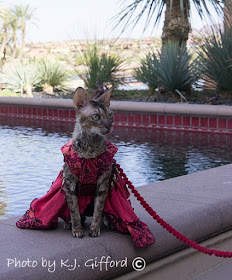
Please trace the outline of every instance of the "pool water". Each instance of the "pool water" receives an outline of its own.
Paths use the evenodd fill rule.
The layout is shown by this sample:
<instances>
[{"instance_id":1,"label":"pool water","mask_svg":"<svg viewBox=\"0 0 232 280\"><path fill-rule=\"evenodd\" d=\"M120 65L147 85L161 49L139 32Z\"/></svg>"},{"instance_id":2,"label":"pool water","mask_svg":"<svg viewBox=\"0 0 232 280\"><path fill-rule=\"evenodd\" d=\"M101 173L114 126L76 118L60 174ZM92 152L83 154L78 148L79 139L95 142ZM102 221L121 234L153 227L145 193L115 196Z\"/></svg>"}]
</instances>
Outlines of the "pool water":
<instances>
[{"instance_id":1,"label":"pool water","mask_svg":"<svg viewBox=\"0 0 232 280\"><path fill-rule=\"evenodd\" d=\"M71 137L74 125L73 123L54 122L7 118L0 118L0 144L1 148L0 171L0 219L24 214L30 203L34 198L43 196L48 190L53 180L55 179L63 164L63 158L60 149ZM115 127L113 133L107 138L116 145L119 149L115 157L129 178L135 186L139 186L158 181L175 177L226 164L232 163L232 144L231 136L215 134L202 134L171 131L163 131L159 130L119 128Z\"/></svg>"}]
</instances>

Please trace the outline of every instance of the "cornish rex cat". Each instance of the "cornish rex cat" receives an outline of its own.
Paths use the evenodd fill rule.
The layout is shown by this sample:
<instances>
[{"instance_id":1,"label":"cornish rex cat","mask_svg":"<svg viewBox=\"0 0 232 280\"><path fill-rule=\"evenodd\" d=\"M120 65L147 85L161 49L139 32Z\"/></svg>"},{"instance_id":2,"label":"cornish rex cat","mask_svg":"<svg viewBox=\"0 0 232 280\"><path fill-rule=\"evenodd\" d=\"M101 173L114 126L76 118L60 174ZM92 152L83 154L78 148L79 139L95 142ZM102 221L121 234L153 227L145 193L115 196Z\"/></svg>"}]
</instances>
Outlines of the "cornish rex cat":
<instances>
[{"instance_id":1,"label":"cornish rex cat","mask_svg":"<svg viewBox=\"0 0 232 280\"><path fill-rule=\"evenodd\" d=\"M73 135L73 149L83 158L94 158L106 151L106 142L104 136L110 132L113 124L114 116L112 110L110 110L110 96L113 88L108 90L96 100L90 100L86 91L82 88L77 88L73 97L74 103L77 109L77 115L75 127ZM67 164L65 162L63 169L63 183L67 201L71 216L72 233L74 237L83 237L83 231L81 223L81 217L79 212L78 201L76 193L76 188L78 188L78 178L70 170ZM100 235L100 227L103 209L104 207L109 187L109 179L111 174L112 166L97 180L97 188L92 222L90 228L89 236L96 237Z\"/></svg>"},{"instance_id":2,"label":"cornish rex cat","mask_svg":"<svg viewBox=\"0 0 232 280\"><path fill-rule=\"evenodd\" d=\"M114 157L118 149L115 145L104 139L104 136L110 132L113 123L114 117L113 113L110 109L110 96L113 88L108 90L98 97L94 99L90 99L86 91L82 88L77 88L74 94L74 102L77 112L77 117L73 137L68 143L61 147L65 162L63 168L59 173L56 179L52 184L48 192L43 196L32 201L29 208L26 212L16 223L17 227L24 229L41 229L56 228L58 223L58 218L62 218L68 226L71 219L72 233L74 237L83 237L83 232L81 220L87 215L93 215L89 236L96 237L100 235L100 229L101 219L104 213L113 228L122 233L130 233L135 246L139 247L143 247L154 242L154 237L145 223L139 220L132 207L129 198L130 195L127 186L127 182Z\"/></svg>"}]
</instances>

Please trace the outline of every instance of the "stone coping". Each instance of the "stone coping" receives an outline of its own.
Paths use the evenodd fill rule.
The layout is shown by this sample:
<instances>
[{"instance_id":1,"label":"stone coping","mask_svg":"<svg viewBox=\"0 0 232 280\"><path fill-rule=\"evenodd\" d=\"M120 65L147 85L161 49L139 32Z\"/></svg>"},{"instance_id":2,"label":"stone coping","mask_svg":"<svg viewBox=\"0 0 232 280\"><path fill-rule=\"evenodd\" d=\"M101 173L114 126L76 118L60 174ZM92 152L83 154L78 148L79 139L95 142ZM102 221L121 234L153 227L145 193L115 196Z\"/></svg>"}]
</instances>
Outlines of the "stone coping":
<instances>
[{"instance_id":1,"label":"stone coping","mask_svg":"<svg viewBox=\"0 0 232 280\"><path fill-rule=\"evenodd\" d=\"M200 104L170 103L141 102L119 101L111 101L111 108L116 111L144 112L154 113L173 114L197 115L210 116L215 116L232 117L232 106L220 105L204 105ZM0 96L0 104L24 105L29 106L41 106L54 107L69 108L73 108L73 101L70 99L43 98L30 98L12 97L8 97Z\"/></svg>"},{"instance_id":2,"label":"stone coping","mask_svg":"<svg viewBox=\"0 0 232 280\"><path fill-rule=\"evenodd\" d=\"M61 221L57 230L25 230L19 229L14 225L18 217L0 221L1 248L0 259L0 279L15 279L19 280L28 279L82 279L111 279L133 271L131 264L134 258L143 257L149 265L184 248L182 243L174 238L150 217L131 194L131 200L136 213L143 222L147 223L157 240L153 245L142 248L135 248L129 235L103 229L101 236L97 238L91 238L86 235L89 230L85 229L85 235L83 239L76 239L72 237L70 231L63 230ZM232 164L227 165L151 184L137 188L141 194L160 216L183 234L194 240L201 241L232 228L232 181L231 176ZM124 267L114 267L106 269L106 265L99 266L99 262L107 256L109 260L118 261L124 260ZM29 259L34 262L35 268L27 267L14 267L17 260L18 266ZM50 260L50 273L46 266ZM7 259L13 263L7 267ZM140 275L138 270L136 277ZM61 266L63 260L63 268Z\"/></svg>"}]
</instances>

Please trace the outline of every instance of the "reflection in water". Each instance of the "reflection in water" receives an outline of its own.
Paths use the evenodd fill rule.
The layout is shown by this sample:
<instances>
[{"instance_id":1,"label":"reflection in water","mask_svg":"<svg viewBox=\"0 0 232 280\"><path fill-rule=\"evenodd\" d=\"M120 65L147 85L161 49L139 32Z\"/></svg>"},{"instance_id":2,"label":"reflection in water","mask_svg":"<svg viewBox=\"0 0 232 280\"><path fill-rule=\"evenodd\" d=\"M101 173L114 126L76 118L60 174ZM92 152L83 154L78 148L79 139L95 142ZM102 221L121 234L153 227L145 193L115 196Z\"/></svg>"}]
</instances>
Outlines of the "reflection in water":
<instances>
[{"instance_id":1,"label":"reflection in water","mask_svg":"<svg viewBox=\"0 0 232 280\"><path fill-rule=\"evenodd\" d=\"M71 137L74 125L73 123L15 119L2 118L0 121L0 143L1 147L0 172L0 219L18 215L22 215L28 207L30 202L36 197L40 197L46 193L52 182L56 177L63 164L63 159L59 148L66 143ZM109 140L118 146L119 149L116 155L116 160L122 167L134 185L138 186L153 182L162 180L214 167L232 162L232 141L230 136L223 135L188 133L184 132L166 131L143 129L135 129L119 128L115 127L114 132L109 136Z\"/></svg>"},{"instance_id":2,"label":"reflection in water","mask_svg":"<svg viewBox=\"0 0 232 280\"><path fill-rule=\"evenodd\" d=\"M232 162L232 140L230 136L222 135L215 135L170 131L134 129L116 128L111 138L113 143L117 143L119 150L117 156L117 160L125 170L132 181L135 185L143 185L152 182L171 178L222 165Z\"/></svg>"}]
</instances>

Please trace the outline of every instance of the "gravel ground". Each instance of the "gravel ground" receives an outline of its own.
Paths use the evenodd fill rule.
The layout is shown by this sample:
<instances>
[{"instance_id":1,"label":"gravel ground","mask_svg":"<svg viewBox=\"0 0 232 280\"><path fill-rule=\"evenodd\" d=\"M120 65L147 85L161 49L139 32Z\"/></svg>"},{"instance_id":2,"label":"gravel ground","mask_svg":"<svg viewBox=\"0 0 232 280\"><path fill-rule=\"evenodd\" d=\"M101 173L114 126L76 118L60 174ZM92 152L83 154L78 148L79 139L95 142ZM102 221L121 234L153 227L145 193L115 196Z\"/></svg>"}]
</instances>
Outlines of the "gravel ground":
<instances>
[{"instance_id":1,"label":"gravel ground","mask_svg":"<svg viewBox=\"0 0 232 280\"><path fill-rule=\"evenodd\" d=\"M223 95L217 94L219 95L214 94L216 95L211 97L210 98L205 95L200 96L199 98L195 97L189 98L191 97L187 97L187 103L196 104L200 104L221 105L227 105L232 106L232 98L227 97L226 99ZM145 97L143 98L124 98L120 96L120 98L116 97L118 96L114 96L113 95L112 100L131 101L135 101L139 102L143 101L148 102L158 102L171 103L175 103L180 102L180 99L176 99L174 100L170 98ZM67 98L72 99L73 93L75 91L70 91L66 92L54 92L54 94L49 94L42 92L35 92L34 91L33 96L39 98Z\"/></svg>"}]
</instances>

